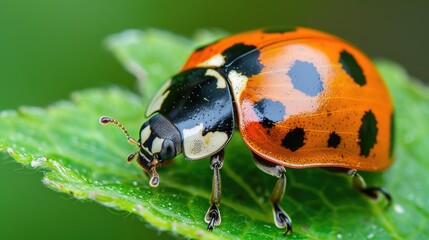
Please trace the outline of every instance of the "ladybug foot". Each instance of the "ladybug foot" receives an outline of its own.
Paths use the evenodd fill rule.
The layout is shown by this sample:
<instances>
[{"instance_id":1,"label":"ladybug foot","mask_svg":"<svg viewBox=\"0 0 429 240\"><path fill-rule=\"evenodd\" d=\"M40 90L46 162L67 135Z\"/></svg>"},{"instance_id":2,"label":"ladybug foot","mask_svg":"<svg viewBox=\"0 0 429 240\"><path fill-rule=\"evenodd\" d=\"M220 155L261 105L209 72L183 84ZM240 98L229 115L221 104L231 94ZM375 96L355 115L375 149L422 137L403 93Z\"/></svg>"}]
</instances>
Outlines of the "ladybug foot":
<instances>
[{"instance_id":1,"label":"ladybug foot","mask_svg":"<svg viewBox=\"0 0 429 240\"><path fill-rule=\"evenodd\" d=\"M277 204L273 204L273 209L274 219L275 223L278 228L286 228L286 232L285 230L284 234L285 235L290 232L290 233L294 232L292 230L292 222L290 218L286 212L279 206Z\"/></svg>"},{"instance_id":2,"label":"ladybug foot","mask_svg":"<svg viewBox=\"0 0 429 240\"><path fill-rule=\"evenodd\" d=\"M381 195L386 199L388 203L386 207L390 206L392 199L391 195L384 189L380 187L367 187L369 188L360 189L360 192L364 194L370 198L374 200L380 199L379 198L380 194Z\"/></svg>"},{"instance_id":3,"label":"ladybug foot","mask_svg":"<svg viewBox=\"0 0 429 240\"><path fill-rule=\"evenodd\" d=\"M215 204L212 204L207 212L205 216L205 222L208 223L207 230L212 231L213 231L214 227L215 226L219 226L221 222L221 219L220 212L217 208Z\"/></svg>"}]
</instances>

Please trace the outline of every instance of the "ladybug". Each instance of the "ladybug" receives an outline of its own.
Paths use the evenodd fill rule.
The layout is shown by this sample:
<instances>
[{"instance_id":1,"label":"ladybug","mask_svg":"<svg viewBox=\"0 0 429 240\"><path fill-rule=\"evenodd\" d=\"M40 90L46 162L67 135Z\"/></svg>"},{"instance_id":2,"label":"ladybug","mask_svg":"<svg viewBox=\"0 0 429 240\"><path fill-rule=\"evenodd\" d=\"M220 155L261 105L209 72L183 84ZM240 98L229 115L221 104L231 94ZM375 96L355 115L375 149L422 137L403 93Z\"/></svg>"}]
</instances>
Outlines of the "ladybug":
<instances>
[{"instance_id":1,"label":"ladybug","mask_svg":"<svg viewBox=\"0 0 429 240\"><path fill-rule=\"evenodd\" d=\"M372 62L359 50L344 40L329 34L306 28L266 28L247 32L227 37L195 50L184 65L181 71L164 84L152 100L147 109L146 116L150 118L141 126L139 140L134 140L117 120L104 116L100 120L102 124L113 123L121 127L131 143L140 149L128 157L129 162L136 156L138 164L147 172L152 174L149 185L158 187L159 179L156 169L160 164L182 154L186 159L195 160L210 158L210 167L213 171L211 204L205 216L209 231L222 222L219 207L221 196L220 170L224 160L224 149L230 140L236 127L253 154L256 166L264 172L278 178L270 199L273 209L274 221L277 227L285 229L285 234L292 231L292 220L280 206L286 187L286 168L322 168L350 175L356 188L365 195L375 199L379 196L384 196L390 204L391 197L387 191L380 187L367 187L363 178L356 171L381 171L393 163L393 104L387 88Z\"/></svg>"}]
</instances>

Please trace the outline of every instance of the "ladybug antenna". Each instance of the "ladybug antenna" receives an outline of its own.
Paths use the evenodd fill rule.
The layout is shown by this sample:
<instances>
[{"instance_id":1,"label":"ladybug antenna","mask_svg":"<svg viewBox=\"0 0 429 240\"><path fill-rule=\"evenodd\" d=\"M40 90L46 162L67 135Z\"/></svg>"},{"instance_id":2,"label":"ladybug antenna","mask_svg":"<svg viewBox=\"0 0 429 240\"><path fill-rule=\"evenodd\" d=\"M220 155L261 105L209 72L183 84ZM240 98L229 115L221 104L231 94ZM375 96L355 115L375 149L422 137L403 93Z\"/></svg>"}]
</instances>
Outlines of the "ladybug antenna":
<instances>
[{"instance_id":1,"label":"ladybug antenna","mask_svg":"<svg viewBox=\"0 0 429 240\"><path fill-rule=\"evenodd\" d=\"M99 121L100 121L100 123L105 125L106 124L112 123L118 126L124 133L127 137L129 143L136 146L136 147L140 147L140 143L135 140L135 139L131 137L125 127L119 122L115 119L111 118L107 116L102 116ZM128 161L130 161L134 158L135 154L131 154L128 158Z\"/></svg>"}]
</instances>

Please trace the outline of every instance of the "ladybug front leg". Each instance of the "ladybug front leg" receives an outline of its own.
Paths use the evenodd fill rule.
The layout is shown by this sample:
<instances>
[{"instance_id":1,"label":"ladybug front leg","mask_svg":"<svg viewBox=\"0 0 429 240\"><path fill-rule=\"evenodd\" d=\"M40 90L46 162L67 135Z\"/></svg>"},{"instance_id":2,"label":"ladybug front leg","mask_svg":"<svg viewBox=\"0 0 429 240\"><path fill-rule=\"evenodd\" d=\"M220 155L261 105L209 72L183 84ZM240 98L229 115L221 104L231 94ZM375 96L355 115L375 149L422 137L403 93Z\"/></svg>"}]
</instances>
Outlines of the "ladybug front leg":
<instances>
[{"instance_id":1,"label":"ladybug front leg","mask_svg":"<svg viewBox=\"0 0 429 240\"><path fill-rule=\"evenodd\" d=\"M287 180L286 175L286 171L284 167L270 162L262 158L255 154L254 155L254 159L257 167L264 172L273 176L279 178L270 197L270 201L273 207L273 213L275 225L279 228L286 228L285 234L292 231L292 222L290 218L286 212L279 206L279 204L283 197L286 189Z\"/></svg>"},{"instance_id":2,"label":"ladybug front leg","mask_svg":"<svg viewBox=\"0 0 429 240\"><path fill-rule=\"evenodd\" d=\"M222 150L211 157L210 162L210 168L214 171L213 175L212 190L210 202L211 204L205 216L205 222L208 223L207 229L211 232L214 228L214 226L219 226L221 223L221 217L219 209L218 209L220 204L221 198L221 184L220 169L222 168L224 156L224 151Z\"/></svg>"}]
</instances>

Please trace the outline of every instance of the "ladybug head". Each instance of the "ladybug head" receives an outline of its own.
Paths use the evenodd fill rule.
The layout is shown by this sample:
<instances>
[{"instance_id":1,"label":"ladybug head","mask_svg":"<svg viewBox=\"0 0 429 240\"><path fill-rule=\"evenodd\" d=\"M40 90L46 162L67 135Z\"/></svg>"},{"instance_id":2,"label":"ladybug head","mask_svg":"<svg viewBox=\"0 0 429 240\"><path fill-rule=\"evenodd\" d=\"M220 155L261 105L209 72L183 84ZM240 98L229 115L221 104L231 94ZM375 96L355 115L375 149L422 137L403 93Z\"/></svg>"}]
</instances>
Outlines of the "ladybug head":
<instances>
[{"instance_id":1,"label":"ladybug head","mask_svg":"<svg viewBox=\"0 0 429 240\"><path fill-rule=\"evenodd\" d=\"M122 129L126 135L130 143L140 148L139 151L131 153L128 157L128 162L130 162L137 156L138 163L144 170L144 171L152 174L150 181L150 185L155 188L159 183L159 177L156 168L161 165L164 161L172 159L181 153L181 136L177 128L166 118L160 114L155 114L141 126L139 137L139 140L137 141L130 137L126 129L116 120L109 117L101 117L99 121L103 124L113 123Z\"/></svg>"}]
</instances>

